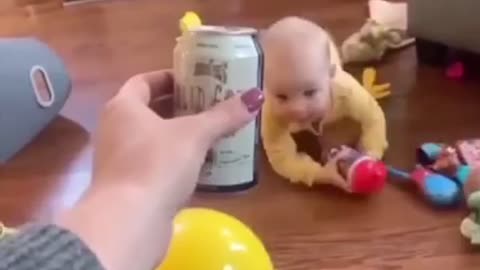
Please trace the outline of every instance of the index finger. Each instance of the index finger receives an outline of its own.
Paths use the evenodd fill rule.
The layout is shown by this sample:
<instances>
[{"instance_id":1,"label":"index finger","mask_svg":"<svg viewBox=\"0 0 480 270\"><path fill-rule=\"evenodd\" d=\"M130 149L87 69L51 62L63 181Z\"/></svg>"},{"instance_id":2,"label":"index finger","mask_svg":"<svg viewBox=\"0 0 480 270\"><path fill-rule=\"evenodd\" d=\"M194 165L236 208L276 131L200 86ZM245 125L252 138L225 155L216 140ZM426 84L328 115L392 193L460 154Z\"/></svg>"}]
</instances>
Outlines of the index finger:
<instances>
[{"instance_id":1,"label":"index finger","mask_svg":"<svg viewBox=\"0 0 480 270\"><path fill-rule=\"evenodd\" d=\"M143 103L148 104L153 100L157 99L164 96L168 96L172 94L174 85L174 80L172 72L169 70L160 70L136 75L129 79L121 89L119 95L127 96L130 98L135 98L139 100Z\"/></svg>"}]
</instances>

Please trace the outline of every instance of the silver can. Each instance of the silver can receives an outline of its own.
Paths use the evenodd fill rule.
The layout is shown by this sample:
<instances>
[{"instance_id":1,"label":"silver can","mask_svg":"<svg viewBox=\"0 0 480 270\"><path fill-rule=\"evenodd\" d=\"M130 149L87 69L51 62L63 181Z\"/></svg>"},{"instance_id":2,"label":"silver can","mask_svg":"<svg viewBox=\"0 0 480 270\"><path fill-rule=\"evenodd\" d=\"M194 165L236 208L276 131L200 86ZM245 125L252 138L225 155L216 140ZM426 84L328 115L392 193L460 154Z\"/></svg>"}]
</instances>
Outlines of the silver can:
<instances>
[{"instance_id":1,"label":"silver can","mask_svg":"<svg viewBox=\"0 0 480 270\"><path fill-rule=\"evenodd\" d=\"M177 39L177 44L174 50L174 61L173 65L175 81L174 110L176 117L198 113L208 109L217 103L255 87L261 88L263 84L263 54L257 38L257 31L253 28L209 26L201 26L185 33ZM201 190L226 191L234 191L243 190L254 186L257 182L257 165L258 120L249 124L234 134L218 142L209 152L201 171L198 187Z\"/></svg>"}]
</instances>

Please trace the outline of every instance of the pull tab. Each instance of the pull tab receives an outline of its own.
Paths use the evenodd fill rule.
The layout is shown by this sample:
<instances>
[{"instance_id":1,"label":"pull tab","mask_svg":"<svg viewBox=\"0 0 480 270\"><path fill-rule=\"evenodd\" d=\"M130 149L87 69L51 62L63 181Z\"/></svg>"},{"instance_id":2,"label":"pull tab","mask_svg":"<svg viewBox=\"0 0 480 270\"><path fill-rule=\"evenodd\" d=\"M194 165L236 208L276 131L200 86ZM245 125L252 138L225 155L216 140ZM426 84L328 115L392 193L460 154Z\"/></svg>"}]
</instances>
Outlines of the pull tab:
<instances>
[{"instance_id":1,"label":"pull tab","mask_svg":"<svg viewBox=\"0 0 480 270\"><path fill-rule=\"evenodd\" d=\"M32 67L30 74L32 86L37 100L37 103L41 106L45 108L50 107L53 103L55 99L54 90L46 70L41 66L36 66Z\"/></svg>"}]
</instances>

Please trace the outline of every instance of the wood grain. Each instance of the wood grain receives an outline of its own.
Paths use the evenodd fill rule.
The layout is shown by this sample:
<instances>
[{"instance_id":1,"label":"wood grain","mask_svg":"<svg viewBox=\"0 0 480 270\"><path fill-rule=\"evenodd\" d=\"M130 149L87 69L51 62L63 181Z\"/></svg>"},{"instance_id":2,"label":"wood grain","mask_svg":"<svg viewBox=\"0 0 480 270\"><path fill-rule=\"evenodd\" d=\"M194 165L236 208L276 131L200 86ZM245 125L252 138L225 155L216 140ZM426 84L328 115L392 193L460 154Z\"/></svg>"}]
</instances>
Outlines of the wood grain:
<instances>
[{"instance_id":1,"label":"wood grain","mask_svg":"<svg viewBox=\"0 0 480 270\"><path fill-rule=\"evenodd\" d=\"M339 42L358 29L364 20L366 0L296 0L257 1L249 0L161 1L155 0L109 1L105 0L50 10L34 15L20 8L0 17L0 35L4 37L34 36L46 42L62 56L72 76L74 88L71 96L60 116L26 148L0 170L0 219L10 225L17 225L28 221L49 219L60 210L73 204L89 185L92 149L91 144L99 110L127 78L137 73L170 67L174 40L178 33L177 22L185 10L197 10L208 24L238 24L264 28L274 20L287 15L305 16L327 27ZM467 213L466 209L434 210L422 200L412 187L389 185L383 193L370 198L356 198L326 187L308 189L290 184L273 173L262 154L260 185L246 192L239 194L196 194L190 205L211 207L231 213L252 227L263 240L279 270L332 269L472 269L480 263L477 254L460 235L458 229L461 220ZM390 146L386 159L388 163L405 169L413 165L415 148L419 143L438 140L447 141L480 135L480 126L478 122L480 95L478 82L457 82L446 80L440 70L417 66L414 48L387 56L377 67L381 81L392 82L392 97L380 102L387 116ZM311 149L317 148L312 140L300 138L302 144ZM350 71L358 77L361 68L350 67Z\"/></svg>"}]
</instances>

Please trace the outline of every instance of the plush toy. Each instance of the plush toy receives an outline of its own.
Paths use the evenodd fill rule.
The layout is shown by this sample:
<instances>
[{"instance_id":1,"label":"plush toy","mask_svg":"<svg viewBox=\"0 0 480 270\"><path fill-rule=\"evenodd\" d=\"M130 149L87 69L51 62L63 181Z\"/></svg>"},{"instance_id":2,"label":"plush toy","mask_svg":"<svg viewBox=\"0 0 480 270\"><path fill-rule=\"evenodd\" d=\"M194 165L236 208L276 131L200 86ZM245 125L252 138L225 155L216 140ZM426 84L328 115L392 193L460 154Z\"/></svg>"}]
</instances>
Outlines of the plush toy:
<instances>
[{"instance_id":1,"label":"plush toy","mask_svg":"<svg viewBox=\"0 0 480 270\"><path fill-rule=\"evenodd\" d=\"M362 131L357 149L377 159L381 159L388 145L386 135L386 123L384 114L374 96L380 97L388 95L388 85L374 85L375 71L369 68L364 74L364 82L369 85L363 86L351 75L343 69L338 50L329 34L319 26L314 23L298 17L287 17L273 24L263 34L262 41L265 57L265 102L262 111L261 134L267 157L275 172L294 183L302 183L308 186L324 183L332 184L347 189L345 178L340 175L334 161L321 164L306 154L298 151L292 133L303 130L310 131L316 135L323 136L323 128L328 128L328 125L344 118L349 118L360 124Z\"/></svg>"},{"instance_id":2,"label":"plush toy","mask_svg":"<svg viewBox=\"0 0 480 270\"><path fill-rule=\"evenodd\" d=\"M414 43L414 38L408 38L406 35L406 31L391 28L376 22L372 19L367 19L366 23L361 27L359 31L354 33L344 41L341 47L341 54L343 63L366 62L380 61L389 49L390 50L403 48Z\"/></svg>"},{"instance_id":3,"label":"plush toy","mask_svg":"<svg viewBox=\"0 0 480 270\"><path fill-rule=\"evenodd\" d=\"M467 181L464 186L464 194L467 201L467 204L471 211L471 214L463 220L461 224L460 229L462 235L470 240L473 245L480 245L480 168L475 168Z\"/></svg>"}]
</instances>

